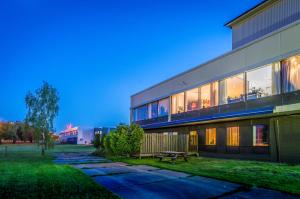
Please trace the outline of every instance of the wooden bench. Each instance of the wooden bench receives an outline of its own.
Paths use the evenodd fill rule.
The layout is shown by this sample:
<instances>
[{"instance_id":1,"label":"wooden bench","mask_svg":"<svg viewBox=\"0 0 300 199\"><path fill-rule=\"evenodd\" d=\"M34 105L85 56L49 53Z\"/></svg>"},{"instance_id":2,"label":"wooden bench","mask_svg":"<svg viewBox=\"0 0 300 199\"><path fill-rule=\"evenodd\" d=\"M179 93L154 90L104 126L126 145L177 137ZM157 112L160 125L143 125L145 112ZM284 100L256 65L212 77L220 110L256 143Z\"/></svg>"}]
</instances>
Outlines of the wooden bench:
<instances>
[{"instance_id":1,"label":"wooden bench","mask_svg":"<svg viewBox=\"0 0 300 199\"><path fill-rule=\"evenodd\" d=\"M169 151L164 151L160 152L160 154L155 156L155 157L159 158L160 161L163 161L163 159L168 159L170 158L173 164L174 163L175 163L177 159L182 158L183 158L187 163L188 159L187 153L183 152Z\"/></svg>"}]
</instances>

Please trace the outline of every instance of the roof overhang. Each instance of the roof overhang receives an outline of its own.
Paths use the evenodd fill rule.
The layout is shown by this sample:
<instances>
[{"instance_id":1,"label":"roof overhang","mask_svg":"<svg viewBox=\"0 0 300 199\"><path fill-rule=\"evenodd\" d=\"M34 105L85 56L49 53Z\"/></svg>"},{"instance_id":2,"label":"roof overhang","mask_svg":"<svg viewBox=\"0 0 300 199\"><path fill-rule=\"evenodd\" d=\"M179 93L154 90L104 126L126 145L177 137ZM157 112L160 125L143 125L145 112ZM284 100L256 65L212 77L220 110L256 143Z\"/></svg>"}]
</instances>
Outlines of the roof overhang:
<instances>
[{"instance_id":1,"label":"roof overhang","mask_svg":"<svg viewBox=\"0 0 300 199\"><path fill-rule=\"evenodd\" d=\"M231 28L235 25L247 19L249 19L249 17L253 16L258 14L264 10L268 7L277 2L281 0L265 0L255 6L244 12L240 15L226 23L225 26Z\"/></svg>"}]
</instances>

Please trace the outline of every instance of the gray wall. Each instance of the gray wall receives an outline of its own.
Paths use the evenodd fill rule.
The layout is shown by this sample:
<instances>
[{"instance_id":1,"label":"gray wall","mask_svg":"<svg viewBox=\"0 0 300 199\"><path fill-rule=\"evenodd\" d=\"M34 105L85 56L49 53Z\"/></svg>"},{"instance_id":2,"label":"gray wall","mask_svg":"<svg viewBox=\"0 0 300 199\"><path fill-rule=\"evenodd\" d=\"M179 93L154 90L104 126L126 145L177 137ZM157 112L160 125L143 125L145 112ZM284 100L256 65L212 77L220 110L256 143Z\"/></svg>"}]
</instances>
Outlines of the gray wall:
<instances>
[{"instance_id":1,"label":"gray wall","mask_svg":"<svg viewBox=\"0 0 300 199\"><path fill-rule=\"evenodd\" d=\"M270 6L266 8L254 16L250 17L250 19L246 19L238 24L232 26L233 36L232 34L233 49L241 46L263 36L289 24L300 19L300 0L279 0Z\"/></svg>"},{"instance_id":2,"label":"gray wall","mask_svg":"<svg viewBox=\"0 0 300 199\"><path fill-rule=\"evenodd\" d=\"M300 22L298 22L289 26L285 29L275 32L267 37L240 49L232 51L224 55L199 66L188 71L147 89L132 96L131 97L131 107L133 108L155 100L163 98L171 95L206 83L214 80L218 80L230 75L240 72L243 72L248 69L260 66L300 53Z\"/></svg>"}]
</instances>

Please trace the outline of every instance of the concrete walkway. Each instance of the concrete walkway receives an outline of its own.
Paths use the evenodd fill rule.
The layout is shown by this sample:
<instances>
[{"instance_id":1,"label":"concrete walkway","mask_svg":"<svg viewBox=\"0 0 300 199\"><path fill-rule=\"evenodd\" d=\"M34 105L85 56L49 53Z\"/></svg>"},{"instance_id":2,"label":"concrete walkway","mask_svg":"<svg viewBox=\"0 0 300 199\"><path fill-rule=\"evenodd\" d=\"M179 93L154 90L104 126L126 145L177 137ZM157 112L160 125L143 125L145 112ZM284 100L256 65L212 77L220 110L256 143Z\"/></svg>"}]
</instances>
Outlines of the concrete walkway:
<instances>
[{"instance_id":1,"label":"concrete walkway","mask_svg":"<svg viewBox=\"0 0 300 199\"><path fill-rule=\"evenodd\" d=\"M81 153L62 153L57 155L55 162L61 164L71 164L76 168L80 169L100 184L123 198L133 199L138 198L138 199L149 198L153 199L162 198L244 198L248 199L255 198L270 198L274 199L279 198L296 198L296 197L276 191L258 188L247 189L241 185L224 181L198 176L193 176L189 174L181 172L177 172L144 165L140 165L134 166L119 162L111 162L104 158L92 156Z\"/></svg>"}]
</instances>

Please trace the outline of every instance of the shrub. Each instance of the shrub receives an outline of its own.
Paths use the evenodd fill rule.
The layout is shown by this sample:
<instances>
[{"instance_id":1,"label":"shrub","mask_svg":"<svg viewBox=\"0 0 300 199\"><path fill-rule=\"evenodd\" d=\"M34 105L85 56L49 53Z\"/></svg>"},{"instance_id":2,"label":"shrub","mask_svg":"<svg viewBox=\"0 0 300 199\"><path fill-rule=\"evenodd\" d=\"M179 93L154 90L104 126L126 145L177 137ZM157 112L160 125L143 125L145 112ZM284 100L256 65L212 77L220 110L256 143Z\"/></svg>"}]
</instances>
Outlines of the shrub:
<instances>
[{"instance_id":1,"label":"shrub","mask_svg":"<svg viewBox=\"0 0 300 199\"><path fill-rule=\"evenodd\" d=\"M140 151L141 146L144 135L144 130L138 125L133 123L129 126L128 137L128 141L130 148L130 153L131 155L139 153Z\"/></svg>"},{"instance_id":2,"label":"shrub","mask_svg":"<svg viewBox=\"0 0 300 199\"><path fill-rule=\"evenodd\" d=\"M122 124L118 125L120 126L117 126L116 130L107 135L103 138L103 144L106 153L110 153L114 155L132 155L138 153L140 150L141 144L144 134L144 132L142 128L135 124L131 124L130 126Z\"/></svg>"},{"instance_id":3,"label":"shrub","mask_svg":"<svg viewBox=\"0 0 300 199\"><path fill-rule=\"evenodd\" d=\"M98 133L94 135L94 139L93 144L96 149L99 149L100 147L100 143L101 135Z\"/></svg>"}]
</instances>

